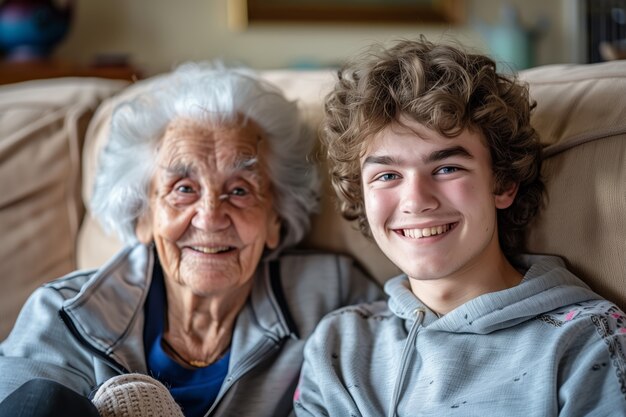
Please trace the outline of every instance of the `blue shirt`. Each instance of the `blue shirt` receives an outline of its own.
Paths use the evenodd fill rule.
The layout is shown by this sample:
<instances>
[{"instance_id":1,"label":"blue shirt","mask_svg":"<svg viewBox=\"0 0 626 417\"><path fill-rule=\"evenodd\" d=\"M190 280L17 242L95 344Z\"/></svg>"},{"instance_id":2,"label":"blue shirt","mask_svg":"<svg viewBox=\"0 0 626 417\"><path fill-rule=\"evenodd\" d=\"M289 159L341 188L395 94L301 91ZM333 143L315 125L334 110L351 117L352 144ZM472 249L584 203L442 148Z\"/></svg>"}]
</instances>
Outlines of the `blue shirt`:
<instances>
[{"instance_id":1,"label":"blue shirt","mask_svg":"<svg viewBox=\"0 0 626 417\"><path fill-rule=\"evenodd\" d=\"M162 272L157 262L155 266L153 280L145 306L145 313L146 321L144 329L144 341L146 360L149 373L169 388L170 392L175 400L181 407L186 417L201 417L205 415L215 400L228 371L230 351L219 360L208 367L189 369L180 365L175 361L163 350L161 342L162 338L166 303L165 290Z\"/></svg>"}]
</instances>

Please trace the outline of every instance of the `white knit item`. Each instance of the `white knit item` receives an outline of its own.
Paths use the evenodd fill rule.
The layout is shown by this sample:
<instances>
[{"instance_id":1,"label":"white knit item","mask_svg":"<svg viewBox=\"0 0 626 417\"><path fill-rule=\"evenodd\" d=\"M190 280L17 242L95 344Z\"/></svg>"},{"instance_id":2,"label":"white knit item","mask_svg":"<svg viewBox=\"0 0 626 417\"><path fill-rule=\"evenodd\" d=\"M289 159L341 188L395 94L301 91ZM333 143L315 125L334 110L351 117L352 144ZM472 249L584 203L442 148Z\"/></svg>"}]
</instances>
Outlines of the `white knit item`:
<instances>
[{"instance_id":1,"label":"white knit item","mask_svg":"<svg viewBox=\"0 0 626 417\"><path fill-rule=\"evenodd\" d=\"M102 384L95 394L92 401L102 417L184 417L179 405L175 402L168 389L159 381L143 374L132 373L113 377Z\"/></svg>"}]
</instances>

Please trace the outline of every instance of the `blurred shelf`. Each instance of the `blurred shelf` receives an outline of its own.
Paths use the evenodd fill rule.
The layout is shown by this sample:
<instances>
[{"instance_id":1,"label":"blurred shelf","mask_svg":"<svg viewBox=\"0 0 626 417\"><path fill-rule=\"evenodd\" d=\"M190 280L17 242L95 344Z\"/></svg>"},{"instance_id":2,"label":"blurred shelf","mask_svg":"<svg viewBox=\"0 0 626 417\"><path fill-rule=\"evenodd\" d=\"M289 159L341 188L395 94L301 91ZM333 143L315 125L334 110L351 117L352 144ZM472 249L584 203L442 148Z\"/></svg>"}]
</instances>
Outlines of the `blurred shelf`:
<instances>
[{"instance_id":1,"label":"blurred shelf","mask_svg":"<svg viewBox=\"0 0 626 417\"><path fill-rule=\"evenodd\" d=\"M12 62L0 61L0 84L6 84L38 79L56 78L63 77L93 77L134 81L141 78L141 74L139 70L131 66L93 66L79 65L65 62L51 61L23 62Z\"/></svg>"}]
</instances>

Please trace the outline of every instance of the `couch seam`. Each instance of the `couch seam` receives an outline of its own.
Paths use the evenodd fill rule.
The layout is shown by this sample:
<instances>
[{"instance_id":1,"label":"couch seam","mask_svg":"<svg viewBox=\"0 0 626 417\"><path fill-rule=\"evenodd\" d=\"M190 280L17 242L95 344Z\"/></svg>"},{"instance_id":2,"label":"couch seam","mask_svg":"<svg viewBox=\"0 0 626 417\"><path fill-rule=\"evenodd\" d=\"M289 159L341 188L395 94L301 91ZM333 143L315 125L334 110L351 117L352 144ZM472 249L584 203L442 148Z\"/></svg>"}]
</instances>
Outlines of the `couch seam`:
<instances>
[{"instance_id":1,"label":"couch seam","mask_svg":"<svg viewBox=\"0 0 626 417\"><path fill-rule=\"evenodd\" d=\"M625 126L621 126L598 133L587 133L580 134L551 145L545 146L543 153L545 159L557 155L577 146L598 140L626 133L626 124Z\"/></svg>"}]
</instances>

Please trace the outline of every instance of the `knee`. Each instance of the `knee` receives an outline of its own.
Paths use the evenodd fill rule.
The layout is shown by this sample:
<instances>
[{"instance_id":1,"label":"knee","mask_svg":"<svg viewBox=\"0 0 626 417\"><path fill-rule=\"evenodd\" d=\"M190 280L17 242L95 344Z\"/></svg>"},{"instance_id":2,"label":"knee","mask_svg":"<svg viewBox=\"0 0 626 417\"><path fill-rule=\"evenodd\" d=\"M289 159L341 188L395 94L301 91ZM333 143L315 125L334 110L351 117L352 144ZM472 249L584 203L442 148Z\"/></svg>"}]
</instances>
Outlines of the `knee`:
<instances>
[{"instance_id":1,"label":"knee","mask_svg":"<svg viewBox=\"0 0 626 417\"><path fill-rule=\"evenodd\" d=\"M41 378L37 378L28 381L18 388L14 393L21 393L33 400L44 401L50 406L62 405L65 400L78 394L65 386L55 381Z\"/></svg>"},{"instance_id":2,"label":"knee","mask_svg":"<svg viewBox=\"0 0 626 417\"><path fill-rule=\"evenodd\" d=\"M70 390L67 387L55 381L47 379L41 378L36 378L28 381L18 388L18 390L22 390L26 392L33 393L48 393L52 394L59 393L63 393L67 390Z\"/></svg>"},{"instance_id":3,"label":"knee","mask_svg":"<svg viewBox=\"0 0 626 417\"><path fill-rule=\"evenodd\" d=\"M25 415L43 417L63 415L72 416L76 415L89 416L96 416L98 415L90 401L85 397L65 386L55 381L40 378L27 381L3 400L0 404L0 417L20 415Z\"/></svg>"}]
</instances>

